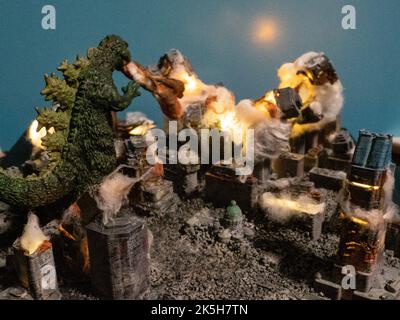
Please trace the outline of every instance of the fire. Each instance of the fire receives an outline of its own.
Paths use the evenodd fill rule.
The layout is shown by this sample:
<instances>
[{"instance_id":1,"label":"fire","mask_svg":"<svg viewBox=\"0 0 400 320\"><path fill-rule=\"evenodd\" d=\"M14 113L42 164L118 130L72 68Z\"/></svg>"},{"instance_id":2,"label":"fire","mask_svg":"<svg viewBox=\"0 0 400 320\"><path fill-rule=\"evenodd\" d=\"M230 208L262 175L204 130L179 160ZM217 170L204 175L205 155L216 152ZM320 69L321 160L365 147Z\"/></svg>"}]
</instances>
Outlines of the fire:
<instances>
[{"instance_id":1,"label":"fire","mask_svg":"<svg viewBox=\"0 0 400 320\"><path fill-rule=\"evenodd\" d=\"M189 74L186 70L179 72L175 75L172 77L183 82L185 87L185 91L184 94L185 96L190 95L194 95L198 94L201 89L204 85L194 74Z\"/></svg>"},{"instance_id":2,"label":"fire","mask_svg":"<svg viewBox=\"0 0 400 320\"><path fill-rule=\"evenodd\" d=\"M305 71L301 68L293 66L289 66L287 64L282 66L278 72L278 77L279 75L280 81L279 88L283 88L290 87L296 90L300 96L303 103L303 107L307 107L315 98L316 93L314 85L312 85L308 77L301 73L297 73L300 71Z\"/></svg>"},{"instance_id":3,"label":"fire","mask_svg":"<svg viewBox=\"0 0 400 320\"><path fill-rule=\"evenodd\" d=\"M197 81L195 77L193 76L191 76L186 73L183 76L183 81L185 84L185 91L189 92L195 92L197 87L198 87Z\"/></svg>"},{"instance_id":4,"label":"fire","mask_svg":"<svg viewBox=\"0 0 400 320\"><path fill-rule=\"evenodd\" d=\"M132 129L129 133L130 135L137 136L144 136L150 129L155 128L155 125L151 123L145 123L140 125L139 125Z\"/></svg>"},{"instance_id":5,"label":"fire","mask_svg":"<svg viewBox=\"0 0 400 320\"><path fill-rule=\"evenodd\" d=\"M34 120L31 124L28 131L28 137L34 147L38 149L42 149L43 150L44 148L42 144L42 138L46 136L47 132L46 128L44 127L37 131L39 124L37 120ZM55 132L53 127L48 130L48 133L52 134Z\"/></svg>"},{"instance_id":6,"label":"fire","mask_svg":"<svg viewBox=\"0 0 400 320\"><path fill-rule=\"evenodd\" d=\"M271 117L276 119L277 115L278 109L277 110L276 102L273 91L269 91L264 94L264 96L254 102L254 105L257 109L265 114L267 118Z\"/></svg>"},{"instance_id":7,"label":"fire","mask_svg":"<svg viewBox=\"0 0 400 320\"><path fill-rule=\"evenodd\" d=\"M242 142L243 138L244 131L245 129L243 124L238 120L234 111L229 111L227 112L217 116L219 123L221 131L229 134L233 141L238 142Z\"/></svg>"}]
</instances>

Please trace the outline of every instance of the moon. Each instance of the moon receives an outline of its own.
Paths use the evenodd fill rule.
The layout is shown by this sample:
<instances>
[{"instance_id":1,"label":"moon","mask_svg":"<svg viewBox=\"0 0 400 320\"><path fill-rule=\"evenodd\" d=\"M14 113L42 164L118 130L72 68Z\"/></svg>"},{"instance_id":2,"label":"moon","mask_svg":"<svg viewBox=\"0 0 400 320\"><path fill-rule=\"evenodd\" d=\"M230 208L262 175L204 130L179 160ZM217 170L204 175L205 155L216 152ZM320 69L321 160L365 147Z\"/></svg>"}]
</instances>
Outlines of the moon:
<instances>
[{"instance_id":1,"label":"moon","mask_svg":"<svg viewBox=\"0 0 400 320\"><path fill-rule=\"evenodd\" d=\"M257 19L252 22L251 34L252 42L258 45L273 43L277 39L279 31L278 25L276 21L270 18L263 17Z\"/></svg>"}]
</instances>

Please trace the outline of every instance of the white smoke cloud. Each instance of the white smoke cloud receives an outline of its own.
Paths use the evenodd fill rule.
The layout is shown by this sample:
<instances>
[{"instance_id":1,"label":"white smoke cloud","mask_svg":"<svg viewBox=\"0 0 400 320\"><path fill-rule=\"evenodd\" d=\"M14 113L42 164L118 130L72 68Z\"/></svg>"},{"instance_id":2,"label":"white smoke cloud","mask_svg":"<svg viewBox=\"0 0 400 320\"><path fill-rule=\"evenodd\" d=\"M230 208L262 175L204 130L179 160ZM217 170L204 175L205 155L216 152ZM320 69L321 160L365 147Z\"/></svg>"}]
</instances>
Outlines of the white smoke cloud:
<instances>
[{"instance_id":1,"label":"white smoke cloud","mask_svg":"<svg viewBox=\"0 0 400 320\"><path fill-rule=\"evenodd\" d=\"M269 192L265 192L260 199L260 205L267 213L268 217L275 221L283 223L287 221L294 216L302 214L307 214L314 215L323 212L325 209L325 203L318 203L307 194L302 194L297 197L292 196L289 192L283 192L279 194Z\"/></svg>"}]
</instances>

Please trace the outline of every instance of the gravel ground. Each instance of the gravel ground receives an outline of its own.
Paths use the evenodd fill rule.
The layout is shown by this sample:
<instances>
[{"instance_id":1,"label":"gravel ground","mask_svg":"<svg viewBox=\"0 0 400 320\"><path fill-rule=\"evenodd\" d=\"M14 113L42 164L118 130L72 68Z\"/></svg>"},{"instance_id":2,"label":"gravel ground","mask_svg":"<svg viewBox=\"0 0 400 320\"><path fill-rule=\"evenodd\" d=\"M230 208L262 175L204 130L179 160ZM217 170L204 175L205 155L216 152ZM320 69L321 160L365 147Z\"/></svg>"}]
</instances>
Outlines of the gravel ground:
<instances>
[{"instance_id":1,"label":"gravel ground","mask_svg":"<svg viewBox=\"0 0 400 320\"><path fill-rule=\"evenodd\" d=\"M260 217L254 227L255 238L226 243L219 242L209 226L191 226L188 222L196 213L206 210L207 215L217 220L223 215L224 209L214 209L212 205L205 203L200 199L192 199L179 202L178 209L161 217L148 217L148 224L154 236L154 242L151 253L150 290L145 294L144 299L300 299L317 298L318 294L313 289L313 281L316 272L329 270L337 249L338 236L325 232L318 241L312 241L309 233L301 230L291 229L276 224ZM58 281L64 299L96 299L90 292L90 283L76 278L72 275ZM16 282L12 271L4 267L7 247L4 242L0 252L0 292ZM328 206L334 207L334 197L330 196Z\"/></svg>"},{"instance_id":2,"label":"gravel ground","mask_svg":"<svg viewBox=\"0 0 400 320\"><path fill-rule=\"evenodd\" d=\"M186 221L197 211L202 210L205 206L210 208L210 213L220 217L222 213L221 209L214 210L211 205L204 204L202 200L198 199L182 203L177 212L158 221L150 221L150 226L156 240L153 246L152 253L151 278L152 288L145 297L151 299L304 299L315 293L312 288L315 273L322 270L329 270L333 257L336 252L338 240L337 236L330 234L325 234L317 241L312 241L309 234L301 230L292 230L273 223L257 223L255 229L255 238L249 241L245 240L227 244L219 242L207 229L198 229L193 232L185 230Z\"/></svg>"}]
</instances>

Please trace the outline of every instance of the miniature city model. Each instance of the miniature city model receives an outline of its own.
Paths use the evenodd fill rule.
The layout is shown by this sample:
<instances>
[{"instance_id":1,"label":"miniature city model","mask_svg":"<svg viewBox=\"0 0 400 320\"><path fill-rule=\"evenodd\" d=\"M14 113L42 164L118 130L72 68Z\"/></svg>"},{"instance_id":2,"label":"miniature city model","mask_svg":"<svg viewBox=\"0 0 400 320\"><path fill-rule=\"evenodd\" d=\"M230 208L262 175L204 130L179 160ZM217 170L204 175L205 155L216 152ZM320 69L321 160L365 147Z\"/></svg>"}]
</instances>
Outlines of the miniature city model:
<instances>
[{"instance_id":1,"label":"miniature city model","mask_svg":"<svg viewBox=\"0 0 400 320\"><path fill-rule=\"evenodd\" d=\"M126 42L118 36L107 36L84 57L78 56L73 64L65 60L58 68L62 76L46 75L42 94L52 106L38 110L37 117L11 150L0 154L0 299L349 299L400 299L400 223L398 206L393 200L396 167L400 162L399 140L390 135L361 130L357 142L340 123L343 102L342 85L332 63L324 53L308 52L292 62L283 64L278 71L279 83L275 89L267 91L259 98L236 101L233 93L221 84L213 85L201 81L187 58L177 49L169 50L153 65L145 67L133 61ZM116 114L128 107L141 88L152 93L165 118L163 131L141 112L128 112L124 120ZM130 79L121 96L111 79L114 69L123 73ZM194 137L198 140L197 149L187 148ZM160 144L160 131L165 133L165 145Z\"/></svg>"}]
</instances>

